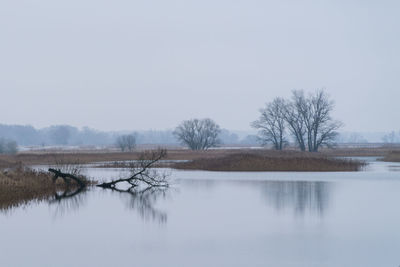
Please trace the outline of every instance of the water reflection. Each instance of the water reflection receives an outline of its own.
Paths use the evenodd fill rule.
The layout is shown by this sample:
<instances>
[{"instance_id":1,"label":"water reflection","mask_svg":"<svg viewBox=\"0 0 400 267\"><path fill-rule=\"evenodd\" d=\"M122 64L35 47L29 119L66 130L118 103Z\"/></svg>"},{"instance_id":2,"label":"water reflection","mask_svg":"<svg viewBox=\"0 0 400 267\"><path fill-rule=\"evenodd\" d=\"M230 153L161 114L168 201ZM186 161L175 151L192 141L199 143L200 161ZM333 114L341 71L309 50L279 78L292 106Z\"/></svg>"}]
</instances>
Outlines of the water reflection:
<instances>
[{"instance_id":1,"label":"water reflection","mask_svg":"<svg viewBox=\"0 0 400 267\"><path fill-rule=\"evenodd\" d=\"M330 182L314 181L264 181L262 187L263 193L269 204L273 206L278 212L289 209L293 210L296 215L303 215L306 213L315 213L322 216L327 210L332 189L332 185Z\"/></svg>"},{"instance_id":2,"label":"water reflection","mask_svg":"<svg viewBox=\"0 0 400 267\"><path fill-rule=\"evenodd\" d=\"M155 187L153 188L149 188L139 191L113 190L111 194L117 195L118 193L123 200L128 208L137 212L144 221L155 221L159 223L167 223L167 213L154 207L156 202L160 199L166 199L168 188L161 188ZM75 189L56 192L52 198L47 201L50 207L54 208L53 215L56 217L62 216L68 212L75 211L82 207L85 203L87 199L87 194L89 190L86 188L77 188Z\"/></svg>"},{"instance_id":3,"label":"water reflection","mask_svg":"<svg viewBox=\"0 0 400 267\"><path fill-rule=\"evenodd\" d=\"M389 165L388 167L389 171L400 172L400 165Z\"/></svg>"},{"instance_id":4,"label":"water reflection","mask_svg":"<svg viewBox=\"0 0 400 267\"><path fill-rule=\"evenodd\" d=\"M159 210L154 207L155 203L160 199L165 199L167 196L167 188L155 187L151 187L140 191L115 191L116 193L120 193L128 208L137 211L143 220L148 221L155 221L159 223L167 223L167 213L163 211Z\"/></svg>"},{"instance_id":5,"label":"water reflection","mask_svg":"<svg viewBox=\"0 0 400 267\"><path fill-rule=\"evenodd\" d=\"M87 188L85 187L72 188L74 189L68 188L63 191L59 191L55 192L54 196L48 200L49 205L54 208L53 214L55 218L63 215L68 212L77 210L82 207L86 200L86 194Z\"/></svg>"},{"instance_id":6,"label":"water reflection","mask_svg":"<svg viewBox=\"0 0 400 267\"><path fill-rule=\"evenodd\" d=\"M302 216L308 213L323 216L329 207L329 202L332 194L333 182L319 181L307 181L275 180L258 181L240 180L209 180L187 179L180 182L187 185L188 185L193 189L212 191L215 186L239 186L242 190L249 189L253 192L261 189L261 193L264 199L266 199L268 205L273 207L278 212L292 211L296 215Z\"/></svg>"}]
</instances>

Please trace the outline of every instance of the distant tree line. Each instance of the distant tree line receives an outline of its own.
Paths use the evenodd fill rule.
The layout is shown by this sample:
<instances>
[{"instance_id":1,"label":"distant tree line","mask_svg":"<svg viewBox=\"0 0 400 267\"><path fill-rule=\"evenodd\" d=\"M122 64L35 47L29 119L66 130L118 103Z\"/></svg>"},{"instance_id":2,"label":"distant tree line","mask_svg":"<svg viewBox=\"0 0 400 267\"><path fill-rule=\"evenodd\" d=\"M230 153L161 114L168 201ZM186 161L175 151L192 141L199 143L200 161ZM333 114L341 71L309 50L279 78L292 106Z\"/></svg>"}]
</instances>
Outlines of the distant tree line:
<instances>
[{"instance_id":1,"label":"distant tree line","mask_svg":"<svg viewBox=\"0 0 400 267\"><path fill-rule=\"evenodd\" d=\"M19 125L8 125L0 124L0 137L8 139L15 140L18 144L23 146L36 145L41 145L45 146L54 145L94 145L113 144L117 135L118 134L99 131L86 127L80 129L67 125L56 125L40 129L37 129L29 125L25 126Z\"/></svg>"},{"instance_id":2,"label":"distant tree line","mask_svg":"<svg viewBox=\"0 0 400 267\"><path fill-rule=\"evenodd\" d=\"M289 142L290 136L302 151L317 152L321 146L332 146L337 138L338 134L337 130L342 126L342 123L332 118L331 114L334 104L324 90L319 90L314 93L306 95L303 90L294 90L291 99L276 98L260 110L260 115L259 119L253 122L252 126L258 130L258 139L263 145L272 144L276 150L282 150ZM204 119L196 119L186 120L177 126L173 133L182 144L193 150L204 150L219 145L221 141L220 137L222 132L219 125L209 118Z\"/></svg>"},{"instance_id":3,"label":"distant tree line","mask_svg":"<svg viewBox=\"0 0 400 267\"><path fill-rule=\"evenodd\" d=\"M392 131L389 133L385 134L382 138L383 143L388 144L393 144L400 143L400 131L398 132Z\"/></svg>"},{"instance_id":4,"label":"distant tree line","mask_svg":"<svg viewBox=\"0 0 400 267\"><path fill-rule=\"evenodd\" d=\"M19 125L10 125L0 124L0 138L9 140L13 140L20 146L79 146L83 145L104 146L116 146L122 148L118 145L119 137L133 134L135 138L135 144L155 144L164 145L162 144L178 145L180 142L173 133L173 130L155 130L137 131L133 133L124 131L114 132L99 131L88 127L79 128L67 125L55 125L45 128L37 129L29 125L25 126ZM236 134L222 128L219 137L222 144L240 144L253 145L257 144L255 136L251 135L245 136L241 138ZM125 152L131 148L124 148Z\"/></svg>"},{"instance_id":5,"label":"distant tree line","mask_svg":"<svg viewBox=\"0 0 400 267\"><path fill-rule=\"evenodd\" d=\"M17 144L16 142L12 140L8 140L3 138L0 138L0 154L15 154L17 151Z\"/></svg>"},{"instance_id":6,"label":"distant tree line","mask_svg":"<svg viewBox=\"0 0 400 267\"><path fill-rule=\"evenodd\" d=\"M136 145L136 138L135 134L130 134L126 135L122 135L117 138L116 145L120 148L122 152L123 152L127 151L132 152Z\"/></svg>"},{"instance_id":7,"label":"distant tree line","mask_svg":"<svg viewBox=\"0 0 400 267\"><path fill-rule=\"evenodd\" d=\"M258 136L248 135L241 139L236 134L222 128L210 118L185 120L173 130L159 131L141 131L133 133L119 132L109 132L99 131L85 127L81 129L67 125L58 125L37 129L31 126L9 125L0 125L0 137L2 141L0 148L0 153L13 153L4 151L15 151L17 142L20 146L33 145L111 145L116 146L123 151L131 151L139 144L181 144L193 150L205 150L223 144L237 144L254 145L259 142L264 145L271 144L277 150L283 150L290 141L295 143L301 151L317 152L321 146L332 146L338 136L337 130L342 126L341 122L333 119L331 115L334 105L332 101L324 90L319 90L306 95L303 90L294 90L290 99L276 98L271 102L267 103L264 108L260 109L260 118L251 124L258 132ZM391 133L384 137L386 143L396 142L398 138L395 133ZM355 141L360 139L354 136Z\"/></svg>"}]
</instances>

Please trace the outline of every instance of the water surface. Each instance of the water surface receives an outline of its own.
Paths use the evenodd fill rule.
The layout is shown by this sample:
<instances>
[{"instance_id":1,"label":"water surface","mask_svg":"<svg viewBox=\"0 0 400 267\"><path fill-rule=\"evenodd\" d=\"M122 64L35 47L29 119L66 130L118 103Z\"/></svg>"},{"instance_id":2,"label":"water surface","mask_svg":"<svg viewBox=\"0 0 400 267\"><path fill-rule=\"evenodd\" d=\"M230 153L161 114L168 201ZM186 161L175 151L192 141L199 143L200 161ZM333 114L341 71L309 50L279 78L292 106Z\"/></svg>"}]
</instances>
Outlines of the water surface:
<instances>
[{"instance_id":1,"label":"water surface","mask_svg":"<svg viewBox=\"0 0 400 267\"><path fill-rule=\"evenodd\" d=\"M58 201L35 203L0 214L0 266L191 266L384 266L400 266L400 181L399 164L373 161L366 171L353 173L233 172L171 171L172 187L167 190L134 195L107 191L95 188L73 197ZM120 169L88 169L88 174L104 180L119 175Z\"/></svg>"}]
</instances>

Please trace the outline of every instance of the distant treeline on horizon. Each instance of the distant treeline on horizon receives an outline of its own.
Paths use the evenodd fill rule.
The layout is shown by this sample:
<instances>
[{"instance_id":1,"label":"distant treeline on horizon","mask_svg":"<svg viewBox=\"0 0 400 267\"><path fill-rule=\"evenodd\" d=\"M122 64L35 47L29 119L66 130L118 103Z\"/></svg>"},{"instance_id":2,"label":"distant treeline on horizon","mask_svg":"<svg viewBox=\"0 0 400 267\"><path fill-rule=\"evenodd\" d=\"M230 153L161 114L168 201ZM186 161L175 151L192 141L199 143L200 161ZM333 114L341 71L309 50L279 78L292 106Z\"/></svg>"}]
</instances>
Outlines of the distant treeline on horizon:
<instances>
[{"instance_id":1,"label":"distant treeline on horizon","mask_svg":"<svg viewBox=\"0 0 400 267\"><path fill-rule=\"evenodd\" d=\"M16 141L19 146L40 146L63 145L114 145L118 137L125 134L134 134L136 138L136 144L167 144L178 145L179 143L173 134L173 130L157 130L135 131L101 131L86 127L79 128L68 125L53 125L45 128L37 129L30 125L12 125L0 124L0 138ZM251 134L241 137L237 134L223 128L219 136L222 144L232 144L257 145L257 137Z\"/></svg>"},{"instance_id":2,"label":"distant treeline on horizon","mask_svg":"<svg viewBox=\"0 0 400 267\"><path fill-rule=\"evenodd\" d=\"M0 138L8 140L16 141L19 146L40 146L63 145L114 145L118 137L124 134L134 134L136 138L136 144L162 144L177 145L180 144L173 134L173 130L120 131L101 131L86 127L80 128L68 125L55 125L44 128L37 129L29 125L12 125L0 124ZM341 132L337 139L337 143L400 143L400 132L393 132L388 133L380 132L363 133L351 132ZM231 145L247 145L252 146L259 145L256 135L251 133L230 131L222 128L219 138L222 144Z\"/></svg>"}]
</instances>

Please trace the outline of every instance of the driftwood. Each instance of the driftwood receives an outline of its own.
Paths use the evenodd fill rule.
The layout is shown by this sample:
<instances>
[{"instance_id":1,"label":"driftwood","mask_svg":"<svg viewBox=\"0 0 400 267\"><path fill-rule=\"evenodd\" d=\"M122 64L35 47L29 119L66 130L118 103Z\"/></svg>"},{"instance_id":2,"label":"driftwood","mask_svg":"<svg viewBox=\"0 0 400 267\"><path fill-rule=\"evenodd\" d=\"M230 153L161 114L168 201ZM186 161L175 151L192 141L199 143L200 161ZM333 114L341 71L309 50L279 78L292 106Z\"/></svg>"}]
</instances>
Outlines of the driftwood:
<instances>
[{"instance_id":1,"label":"driftwood","mask_svg":"<svg viewBox=\"0 0 400 267\"><path fill-rule=\"evenodd\" d=\"M86 183L80 178L74 175L68 173L64 173L59 170L53 169L54 168L49 168L48 171L54 174L53 181L55 182L58 178L62 178L63 179L65 183L70 184L71 180L72 180L79 184L80 187L85 187L86 185Z\"/></svg>"},{"instance_id":2,"label":"driftwood","mask_svg":"<svg viewBox=\"0 0 400 267\"><path fill-rule=\"evenodd\" d=\"M168 187L167 176L153 169L152 169L156 164L159 161L166 156L166 149L160 149L156 151L151 151L143 152L139 159L131 163L129 167L130 171L130 176L127 178L122 178L108 182L97 185L99 187L116 190L117 191L123 191L130 192L132 191L141 184L148 188L157 187ZM124 182L128 183L130 187L125 190L119 189L115 186L120 183Z\"/></svg>"}]
</instances>

